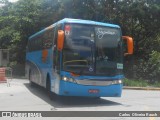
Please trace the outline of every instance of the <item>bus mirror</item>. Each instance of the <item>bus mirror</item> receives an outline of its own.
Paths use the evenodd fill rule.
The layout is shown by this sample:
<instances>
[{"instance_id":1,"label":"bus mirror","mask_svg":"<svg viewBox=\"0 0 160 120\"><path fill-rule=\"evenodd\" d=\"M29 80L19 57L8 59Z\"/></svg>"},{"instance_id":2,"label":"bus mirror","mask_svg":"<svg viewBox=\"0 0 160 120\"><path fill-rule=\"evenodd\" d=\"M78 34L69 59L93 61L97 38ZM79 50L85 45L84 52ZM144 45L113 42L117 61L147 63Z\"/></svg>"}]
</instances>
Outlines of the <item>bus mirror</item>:
<instances>
[{"instance_id":1,"label":"bus mirror","mask_svg":"<svg viewBox=\"0 0 160 120\"><path fill-rule=\"evenodd\" d=\"M62 30L58 30L58 36L57 43L57 47L59 51L62 51L64 43L64 31Z\"/></svg>"},{"instance_id":2,"label":"bus mirror","mask_svg":"<svg viewBox=\"0 0 160 120\"><path fill-rule=\"evenodd\" d=\"M127 36L122 36L122 39L126 42L127 46L127 52L123 54L126 56L127 55L132 55L133 53L133 39L131 37Z\"/></svg>"}]
</instances>

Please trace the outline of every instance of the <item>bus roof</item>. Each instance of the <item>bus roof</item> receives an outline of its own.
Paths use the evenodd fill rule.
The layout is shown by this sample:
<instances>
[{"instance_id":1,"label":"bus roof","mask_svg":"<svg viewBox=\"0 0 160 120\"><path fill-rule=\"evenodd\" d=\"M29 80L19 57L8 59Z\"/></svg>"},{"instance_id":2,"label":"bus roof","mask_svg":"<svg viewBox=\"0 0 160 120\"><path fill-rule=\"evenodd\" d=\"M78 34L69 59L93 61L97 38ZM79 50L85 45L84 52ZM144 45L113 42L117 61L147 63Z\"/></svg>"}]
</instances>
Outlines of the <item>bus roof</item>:
<instances>
[{"instance_id":1,"label":"bus roof","mask_svg":"<svg viewBox=\"0 0 160 120\"><path fill-rule=\"evenodd\" d=\"M77 23L84 24L97 25L104 26L113 27L120 28L120 26L113 24L106 23L94 21L89 20L75 19L67 18L65 18L61 20L57 23Z\"/></svg>"},{"instance_id":2,"label":"bus roof","mask_svg":"<svg viewBox=\"0 0 160 120\"><path fill-rule=\"evenodd\" d=\"M29 39L30 39L44 32L49 29L53 28L56 24L65 23L77 23L81 24L96 25L110 27L120 28L120 26L113 24L106 23L94 21L89 20L75 19L67 18L65 18L55 23L48 27L47 27L44 29L36 33L29 37Z\"/></svg>"}]
</instances>

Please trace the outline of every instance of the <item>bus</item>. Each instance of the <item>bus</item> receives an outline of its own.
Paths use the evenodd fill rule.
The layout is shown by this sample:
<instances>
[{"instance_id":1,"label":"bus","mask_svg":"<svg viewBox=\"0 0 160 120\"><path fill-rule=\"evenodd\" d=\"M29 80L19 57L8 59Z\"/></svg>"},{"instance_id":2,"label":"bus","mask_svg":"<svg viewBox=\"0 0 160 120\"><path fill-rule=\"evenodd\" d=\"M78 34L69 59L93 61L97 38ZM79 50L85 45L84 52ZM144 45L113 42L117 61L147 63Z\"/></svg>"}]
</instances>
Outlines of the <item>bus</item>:
<instances>
[{"instance_id":1,"label":"bus","mask_svg":"<svg viewBox=\"0 0 160 120\"><path fill-rule=\"evenodd\" d=\"M40 31L29 37L27 45L26 60L26 74L28 78L31 83L35 83L43 87L47 90L49 94L54 93L61 96L72 96L95 97L120 97L122 92L124 74L123 76L123 58L124 56L133 54L133 39L128 36L122 36L121 30L120 26L112 24L105 23L87 20L65 18L65 19L59 21ZM127 49L124 53L124 41L126 42Z\"/></svg>"}]
</instances>

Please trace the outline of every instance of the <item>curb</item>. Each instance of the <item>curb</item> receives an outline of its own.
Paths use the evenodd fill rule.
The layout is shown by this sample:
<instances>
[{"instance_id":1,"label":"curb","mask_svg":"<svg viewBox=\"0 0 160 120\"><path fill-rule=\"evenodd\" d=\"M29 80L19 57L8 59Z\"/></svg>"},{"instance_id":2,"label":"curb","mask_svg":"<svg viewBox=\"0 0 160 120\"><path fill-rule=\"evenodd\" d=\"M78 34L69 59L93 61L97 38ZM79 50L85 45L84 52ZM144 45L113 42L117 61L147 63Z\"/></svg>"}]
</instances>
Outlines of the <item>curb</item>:
<instances>
[{"instance_id":1,"label":"curb","mask_svg":"<svg viewBox=\"0 0 160 120\"><path fill-rule=\"evenodd\" d=\"M124 86L123 89L134 90L149 90L156 91L160 91L160 88L150 87L134 87L128 86Z\"/></svg>"}]
</instances>

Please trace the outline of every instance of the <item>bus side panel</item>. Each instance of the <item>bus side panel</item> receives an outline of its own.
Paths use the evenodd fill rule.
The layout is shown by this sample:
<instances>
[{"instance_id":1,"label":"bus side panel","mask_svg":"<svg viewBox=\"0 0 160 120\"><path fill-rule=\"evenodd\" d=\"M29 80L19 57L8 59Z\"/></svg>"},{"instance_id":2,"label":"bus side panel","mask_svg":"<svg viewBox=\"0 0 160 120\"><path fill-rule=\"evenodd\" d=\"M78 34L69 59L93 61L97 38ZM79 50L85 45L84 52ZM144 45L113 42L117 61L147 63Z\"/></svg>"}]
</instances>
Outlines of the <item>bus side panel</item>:
<instances>
[{"instance_id":1,"label":"bus side panel","mask_svg":"<svg viewBox=\"0 0 160 120\"><path fill-rule=\"evenodd\" d=\"M34 62L32 62L33 64L31 65L30 63L30 67L33 72L33 76L34 76L33 82L34 82L44 87L46 87L46 84L47 74L50 79L51 82L53 78L52 73L53 75L53 61L52 57L53 51L52 53L52 48L49 49L46 49L47 53L47 55L44 61L44 58L42 54L43 54L43 49L42 51L32 52L30 55L30 60Z\"/></svg>"},{"instance_id":2,"label":"bus side panel","mask_svg":"<svg viewBox=\"0 0 160 120\"><path fill-rule=\"evenodd\" d=\"M52 48L48 49L47 48L48 54L46 57L46 59L44 62L43 58L43 54L42 56L43 52L43 50L41 54L41 59L39 65L40 63L40 68L42 68L43 79L42 80L42 86L46 88L46 84L47 76L48 75L51 85L51 89L53 85L52 86L53 74L53 52Z\"/></svg>"},{"instance_id":3,"label":"bus side panel","mask_svg":"<svg viewBox=\"0 0 160 120\"><path fill-rule=\"evenodd\" d=\"M41 67L39 63L40 59L38 59L42 56L40 55L41 51L37 51L35 52L27 53L26 63L27 69L28 79L29 77L29 73L30 75L30 80L35 83L39 85L41 85L41 84L43 77L43 72Z\"/></svg>"},{"instance_id":4,"label":"bus side panel","mask_svg":"<svg viewBox=\"0 0 160 120\"><path fill-rule=\"evenodd\" d=\"M60 78L59 74L57 74L54 70L51 83L51 91L57 94L58 95L60 91L59 92L60 88Z\"/></svg>"}]
</instances>

